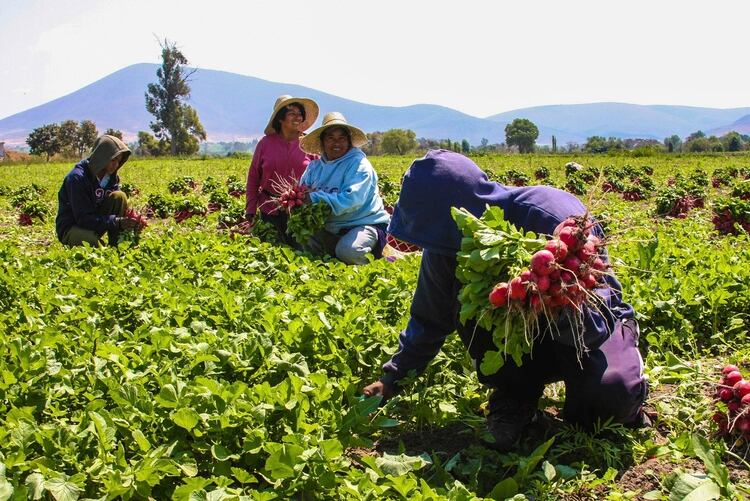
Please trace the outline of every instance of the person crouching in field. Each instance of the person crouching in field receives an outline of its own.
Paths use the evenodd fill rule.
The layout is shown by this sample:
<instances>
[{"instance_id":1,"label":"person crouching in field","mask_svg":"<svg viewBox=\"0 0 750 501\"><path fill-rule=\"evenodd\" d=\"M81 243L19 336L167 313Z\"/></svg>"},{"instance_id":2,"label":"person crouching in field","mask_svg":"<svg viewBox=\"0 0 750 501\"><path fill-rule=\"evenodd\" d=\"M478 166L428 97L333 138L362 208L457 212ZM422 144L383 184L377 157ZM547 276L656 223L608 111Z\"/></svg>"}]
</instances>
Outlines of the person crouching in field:
<instances>
[{"instance_id":1,"label":"person crouching in field","mask_svg":"<svg viewBox=\"0 0 750 501\"><path fill-rule=\"evenodd\" d=\"M58 239L65 245L72 246L82 245L85 241L92 246L99 246L104 233L108 233L108 244L116 245L120 230L132 228L137 224L134 220L123 217L127 209L127 196L120 189L120 181L117 174L132 152L119 138L103 134L95 142L90 156L77 164L66 176L58 193L59 206L56 221L56 231Z\"/></svg>"},{"instance_id":2,"label":"person crouching in field","mask_svg":"<svg viewBox=\"0 0 750 501\"><path fill-rule=\"evenodd\" d=\"M329 254L348 264L363 264L368 262L367 254L371 253L377 258L381 257L385 241L385 232L390 219L379 193L377 174L365 154L360 148L368 142L364 131L349 124L341 113L331 112L325 115L322 125L300 140L300 147L309 154L322 154L321 158L311 161L300 180L300 184L310 187L309 199L312 203L325 202L331 207L332 213L323 230L312 237L305 248L316 254Z\"/></svg>"},{"instance_id":3,"label":"person crouching in field","mask_svg":"<svg viewBox=\"0 0 750 501\"><path fill-rule=\"evenodd\" d=\"M586 208L576 197L564 191L547 186L508 187L492 182L470 159L453 152L438 149L414 161L404 176L401 192L388 231L397 238L423 248L420 271L406 329L400 334L398 350L383 367L385 375L362 390L366 396L381 395L386 399L399 391L399 381L411 373L421 373L438 353L449 334L456 330L476 365L479 381L492 389L488 404L487 427L494 440L493 447L503 451L510 450L537 416L539 400L547 383L564 381L566 398L563 411L565 421L589 428L597 422L612 418L614 422L635 426L648 424L642 408L648 388L637 343L639 332L632 307L621 299L621 284L609 273L605 279L607 286L597 291L604 306L601 310L583 306L583 337L587 351L580 353L576 347L576 333L564 317L533 345L532 356L525 356L520 367L509 358L495 374L485 375L477 368L488 350L498 351L490 332L469 321L463 326L459 321L460 304L457 296L462 285L456 277L457 254L461 245L462 235L451 215L451 207L464 208L479 218L488 205L502 208L506 219L520 230L552 235L557 225L570 216L587 214ZM593 230L603 238L599 226Z\"/></svg>"}]
</instances>

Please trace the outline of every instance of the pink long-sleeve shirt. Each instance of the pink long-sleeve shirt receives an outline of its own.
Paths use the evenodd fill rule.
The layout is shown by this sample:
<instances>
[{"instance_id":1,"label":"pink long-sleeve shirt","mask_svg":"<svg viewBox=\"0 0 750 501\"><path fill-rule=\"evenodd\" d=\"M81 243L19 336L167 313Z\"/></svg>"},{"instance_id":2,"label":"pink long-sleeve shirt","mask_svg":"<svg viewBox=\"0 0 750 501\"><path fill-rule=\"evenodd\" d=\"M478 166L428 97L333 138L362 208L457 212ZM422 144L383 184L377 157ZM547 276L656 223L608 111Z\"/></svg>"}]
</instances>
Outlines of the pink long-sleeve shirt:
<instances>
[{"instance_id":1,"label":"pink long-sleeve shirt","mask_svg":"<svg viewBox=\"0 0 750 501\"><path fill-rule=\"evenodd\" d=\"M246 188L246 214L255 214L259 208L264 214L272 213L276 207L273 203L265 203L274 195L279 195L274 188L274 184L284 180L294 183L301 177L310 161L319 157L306 153L300 149L298 138L288 143L280 134L270 134L263 137L256 147L248 173Z\"/></svg>"}]
</instances>

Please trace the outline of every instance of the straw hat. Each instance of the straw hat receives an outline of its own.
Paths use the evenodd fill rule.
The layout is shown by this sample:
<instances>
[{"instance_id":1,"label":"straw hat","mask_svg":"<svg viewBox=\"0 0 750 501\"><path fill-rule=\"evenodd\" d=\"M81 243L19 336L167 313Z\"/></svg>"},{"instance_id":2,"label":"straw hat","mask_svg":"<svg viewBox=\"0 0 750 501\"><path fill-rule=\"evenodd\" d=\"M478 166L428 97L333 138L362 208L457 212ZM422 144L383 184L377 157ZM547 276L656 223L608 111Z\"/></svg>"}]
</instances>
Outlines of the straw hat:
<instances>
[{"instance_id":1,"label":"straw hat","mask_svg":"<svg viewBox=\"0 0 750 501\"><path fill-rule=\"evenodd\" d=\"M274 108L264 132L266 135L275 133L275 129L273 127L273 120L277 113L284 107L290 104L297 103L304 107L305 113L305 119L301 124L301 129L304 130L308 129L317 119L319 112L319 108L316 102L308 98L299 98L288 95L283 95L278 97L275 103Z\"/></svg>"},{"instance_id":2,"label":"straw hat","mask_svg":"<svg viewBox=\"0 0 750 501\"><path fill-rule=\"evenodd\" d=\"M321 154L321 135L326 129L334 127L342 127L349 130L353 147L360 147L368 143L367 136L362 130L347 123L346 119L343 114L336 112L330 112L325 115L321 126L300 139L300 146L305 152L313 154Z\"/></svg>"}]
</instances>

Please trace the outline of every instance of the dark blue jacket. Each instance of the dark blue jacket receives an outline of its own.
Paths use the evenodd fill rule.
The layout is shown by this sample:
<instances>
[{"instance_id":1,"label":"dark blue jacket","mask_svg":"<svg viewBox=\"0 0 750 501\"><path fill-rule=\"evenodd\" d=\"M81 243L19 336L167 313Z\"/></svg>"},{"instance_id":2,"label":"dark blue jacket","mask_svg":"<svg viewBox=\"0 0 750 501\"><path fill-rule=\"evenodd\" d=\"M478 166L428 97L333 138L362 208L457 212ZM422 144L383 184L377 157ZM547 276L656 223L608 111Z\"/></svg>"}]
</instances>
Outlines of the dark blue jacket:
<instances>
[{"instance_id":1,"label":"dark blue jacket","mask_svg":"<svg viewBox=\"0 0 750 501\"><path fill-rule=\"evenodd\" d=\"M451 207L465 208L479 218L489 205L502 207L507 220L520 229L550 236L558 224L569 216L586 214L586 207L572 194L549 186L507 187L488 180L486 175L467 157L445 150L433 150L421 159L415 160L405 174L400 195L388 230L395 238L421 246L423 253L417 286L410 310L411 316L406 329L399 336L399 349L384 366L385 376L381 379L389 384L404 377L412 370L419 374L436 355L451 332L458 331L472 358L479 361L488 349L497 350L491 340L491 333L479 328L471 321L462 326L458 320L460 307L457 297L461 284L455 277L456 259L462 236L451 215ZM612 275L605 278L610 287L597 290L607 307L596 311L586 308L584 312L584 343L590 349L598 347L612 331L616 320L633 317L632 307L622 301L620 284ZM575 345L573 332L566 319L553 329L555 340L566 345ZM601 228L596 228L601 237Z\"/></svg>"},{"instance_id":2,"label":"dark blue jacket","mask_svg":"<svg viewBox=\"0 0 750 501\"><path fill-rule=\"evenodd\" d=\"M56 219L56 231L58 239L62 240L69 229L75 225L88 230L92 230L101 235L107 231L117 230L116 215L100 215L97 210L108 194L120 189L120 180L116 173L111 176L105 187L100 187L99 180L89 169L89 158L78 163L66 176L58 193L58 213Z\"/></svg>"}]
</instances>

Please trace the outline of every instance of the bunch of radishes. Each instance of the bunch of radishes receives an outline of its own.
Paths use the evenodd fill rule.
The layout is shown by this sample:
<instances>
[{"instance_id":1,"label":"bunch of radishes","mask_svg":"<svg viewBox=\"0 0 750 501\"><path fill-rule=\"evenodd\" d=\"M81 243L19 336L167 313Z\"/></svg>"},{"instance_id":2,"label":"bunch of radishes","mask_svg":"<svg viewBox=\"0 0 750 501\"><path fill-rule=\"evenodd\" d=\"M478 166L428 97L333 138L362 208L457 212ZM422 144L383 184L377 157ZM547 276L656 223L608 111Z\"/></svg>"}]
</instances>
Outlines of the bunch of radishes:
<instances>
[{"instance_id":1,"label":"bunch of radishes","mask_svg":"<svg viewBox=\"0 0 750 501\"><path fill-rule=\"evenodd\" d=\"M299 184L290 187L281 194L278 199L279 205L284 208L287 212L291 212L293 208L303 205L305 203L305 199L309 191L309 187Z\"/></svg>"},{"instance_id":2,"label":"bunch of radishes","mask_svg":"<svg viewBox=\"0 0 750 501\"><path fill-rule=\"evenodd\" d=\"M604 245L601 239L591 233L593 225L586 216L568 218L558 225L553 234L553 238L547 241L544 248L533 254L530 261L530 269L524 269L520 274L509 281L498 283L489 294L489 302L494 308L507 307L519 307L526 311L551 313L567 306L578 308L592 296L592 290L603 285L603 277L607 272L609 266L600 258L600 252Z\"/></svg>"},{"instance_id":3,"label":"bunch of radishes","mask_svg":"<svg viewBox=\"0 0 750 501\"><path fill-rule=\"evenodd\" d=\"M125 213L123 217L130 219L136 223L135 230L139 232L148 226L148 219L143 215L138 212L132 208L128 208Z\"/></svg>"},{"instance_id":4,"label":"bunch of radishes","mask_svg":"<svg viewBox=\"0 0 750 501\"><path fill-rule=\"evenodd\" d=\"M143 229L148 225L148 221L146 217L135 210L129 207L124 214L123 217L135 222L136 223L134 227L123 230L118 237L118 243L126 242L130 242L134 244L138 244L140 240L140 235Z\"/></svg>"},{"instance_id":5,"label":"bunch of radishes","mask_svg":"<svg viewBox=\"0 0 750 501\"><path fill-rule=\"evenodd\" d=\"M722 370L722 376L716 388L717 405L721 401L726 407L726 413L721 405L712 418L718 425L720 435L725 436L736 435L741 436L746 440L750 440L750 381L744 379L738 367L730 364L725 366Z\"/></svg>"}]
</instances>

